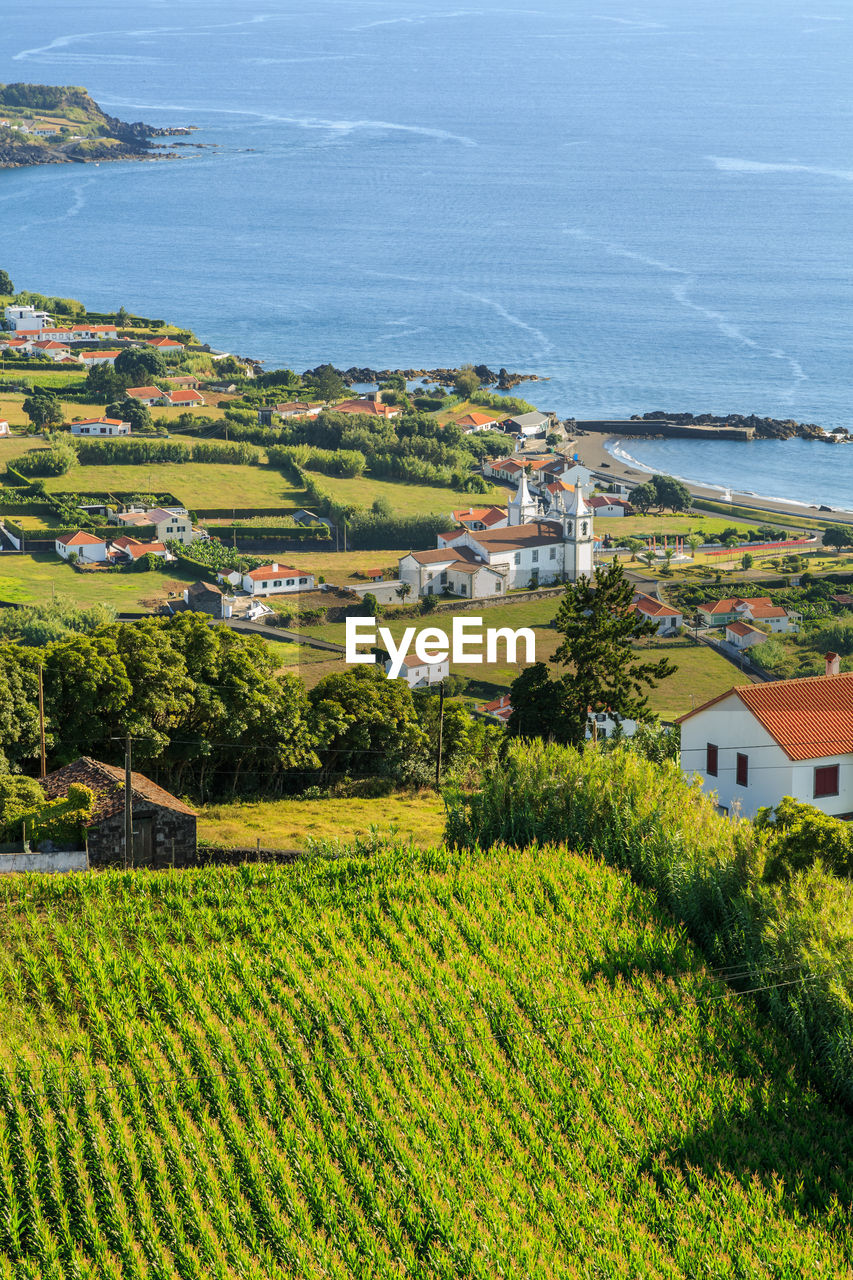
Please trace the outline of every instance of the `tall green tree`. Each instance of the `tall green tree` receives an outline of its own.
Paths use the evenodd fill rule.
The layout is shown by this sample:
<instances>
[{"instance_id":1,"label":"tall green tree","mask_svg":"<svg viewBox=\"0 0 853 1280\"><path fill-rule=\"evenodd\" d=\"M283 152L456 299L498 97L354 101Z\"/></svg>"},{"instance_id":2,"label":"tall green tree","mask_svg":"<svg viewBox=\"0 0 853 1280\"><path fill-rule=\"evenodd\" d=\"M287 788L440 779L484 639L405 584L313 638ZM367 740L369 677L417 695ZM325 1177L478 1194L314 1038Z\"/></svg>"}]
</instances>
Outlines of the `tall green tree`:
<instances>
[{"instance_id":1,"label":"tall green tree","mask_svg":"<svg viewBox=\"0 0 853 1280\"><path fill-rule=\"evenodd\" d=\"M61 425L64 420L64 414L58 397L51 391L41 388L34 388L32 394L25 399L22 406L24 412L34 427L39 430L49 429Z\"/></svg>"},{"instance_id":2,"label":"tall green tree","mask_svg":"<svg viewBox=\"0 0 853 1280\"><path fill-rule=\"evenodd\" d=\"M113 366L116 374L123 379L125 386L135 386L150 385L152 381L163 377L167 371L167 366L160 352L151 347L141 348L130 347L122 351L116 358Z\"/></svg>"},{"instance_id":3,"label":"tall green tree","mask_svg":"<svg viewBox=\"0 0 853 1280\"><path fill-rule=\"evenodd\" d=\"M152 418L148 406L131 397L127 396L118 401L108 404L105 411L107 416L119 419L130 423L132 432L143 432L151 428Z\"/></svg>"},{"instance_id":4,"label":"tall green tree","mask_svg":"<svg viewBox=\"0 0 853 1280\"><path fill-rule=\"evenodd\" d=\"M411 692L405 680L387 678L379 665L360 665L346 671L325 676L309 693L324 773L328 776L378 774L395 781L406 781L426 746L427 736L418 723Z\"/></svg>"},{"instance_id":5,"label":"tall green tree","mask_svg":"<svg viewBox=\"0 0 853 1280\"><path fill-rule=\"evenodd\" d=\"M656 625L632 609L633 588L624 575L621 564L614 560L608 567L596 569L591 580L584 577L567 585L553 624L563 638L551 662L567 668L557 679L531 678L528 688L514 681L511 692L513 711L509 732L518 734L522 725L535 727L534 711L544 715L546 708L551 708L543 728L557 740L578 746L584 741L589 713L608 712L621 718L642 721L650 718L648 692L654 684L676 671L666 657L651 661L633 647L635 641L654 635Z\"/></svg>"},{"instance_id":6,"label":"tall green tree","mask_svg":"<svg viewBox=\"0 0 853 1280\"><path fill-rule=\"evenodd\" d=\"M318 397L325 401L333 401L342 397L345 393L345 385L338 372L330 363L318 367L311 376L315 391Z\"/></svg>"},{"instance_id":7,"label":"tall green tree","mask_svg":"<svg viewBox=\"0 0 853 1280\"><path fill-rule=\"evenodd\" d=\"M14 296L15 290L11 278L6 270L0 268L0 295L9 296Z\"/></svg>"},{"instance_id":8,"label":"tall green tree","mask_svg":"<svg viewBox=\"0 0 853 1280\"><path fill-rule=\"evenodd\" d=\"M87 373L85 381L85 391L89 400L96 403L106 403L122 398L128 386L132 384L112 367L108 364L92 365Z\"/></svg>"},{"instance_id":9,"label":"tall green tree","mask_svg":"<svg viewBox=\"0 0 853 1280\"><path fill-rule=\"evenodd\" d=\"M456 393L465 400L480 389L480 380L472 364L464 364L456 371L454 383Z\"/></svg>"}]
</instances>

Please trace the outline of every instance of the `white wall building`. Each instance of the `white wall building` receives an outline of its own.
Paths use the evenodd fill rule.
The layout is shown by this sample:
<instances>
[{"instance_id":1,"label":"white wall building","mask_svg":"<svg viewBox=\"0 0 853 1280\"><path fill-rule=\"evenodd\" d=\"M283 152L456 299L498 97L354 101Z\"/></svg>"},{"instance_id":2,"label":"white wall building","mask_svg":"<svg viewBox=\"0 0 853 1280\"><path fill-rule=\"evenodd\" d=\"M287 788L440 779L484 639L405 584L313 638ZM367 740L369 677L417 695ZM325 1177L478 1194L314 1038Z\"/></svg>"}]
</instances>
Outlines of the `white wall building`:
<instances>
[{"instance_id":1,"label":"white wall building","mask_svg":"<svg viewBox=\"0 0 853 1280\"><path fill-rule=\"evenodd\" d=\"M58 537L55 541L55 549L62 558L68 560L74 555L81 561L96 562L104 562L107 558L107 545L105 540L87 532L78 530L75 533Z\"/></svg>"},{"instance_id":2,"label":"white wall building","mask_svg":"<svg viewBox=\"0 0 853 1280\"><path fill-rule=\"evenodd\" d=\"M766 634L757 628L743 621L736 621L726 625L725 632L726 641L735 648L739 650L745 650L765 642L768 638Z\"/></svg>"},{"instance_id":3,"label":"white wall building","mask_svg":"<svg viewBox=\"0 0 853 1280\"><path fill-rule=\"evenodd\" d=\"M125 436L131 434L131 424L122 420L102 417L75 421L70 424L71 434L75 436L95 436L106 437Z\"/></svg>"},{"instance_id":4,"label":"white wall building","mask_svg":"<svg viewBox=\"0 0 853 1280\"><path fill-rule=\"evenodd\" d=\"M415 654L411 653L406 656L401 665L398 676L393 678L405 679L410 688L426 687L440 682L449 675L449 659L427 662L420 660ZM387 674L392 666L392 661L389 657L384 665Z\"/></svg>"},{"instance_id":5,"label":"white wall building","mask_svg":"<svg viewBox=\"0 0 853 1280\"><path fill-rule=\"evenodd\" d=\"M273 562L272 564L252 570L242 576L242 588L254 596L265 596L276 594L314 590L315 578L305 572Z\"/></svg>"},{"instance_id":6,"label":"white wall building","mask_svg":"<svg viewBox=\"0 0 853 1280\"><path fill-rule=\"evenodd\" d=\"M440 593L446 590L474 599L504 593L509 590L592 576L594 543L592 518L579 489L571 493L561 492L550 502L546 518L539 515L542 505L530 493L526 476L522 474L517 493L508 505L508 526L475 531L464 527L439 536L437 550L410 553L399 560L399 579L410 584L418 596Z\"/></svg>"},{"instance_id":7,"label":"white wall building","mask_svg":"<svg viewBox=\"0 0 853 1280\"><path fill-rule=\"evenodd\" d=\"M633 596L633 609L646 619L655 623L658 633L662 634L680 631L683 625L683 613L655 597L639 592Z\"/></svg>"},{"instance_id":8,"label":"white wall building","mask_svg":"<svg viewBox=\"0 0 853 1280\"><path fill-rule=\"evenodd\" d=\"M717 796L719 804L726 811L752 817L761 806L775 806L786 795L836 817L853 817L853 673L838 674L838 655L829 654L825 676L735 687L681 718L681 764L685 774L699 776L704 791Z\"/></svg>"},{"instance_id":9,"label":"white wall building","mask_svg":"<svg viewBox=\"0 0 853 1280\"><path fill-rule=\"evenodd\" d=\"M47 312L39 310L31 306L10 305L5 308L4 313L6 323L9 328L15 331L19 330L40 331L47 327L52 327L54 322L52 318Z\"/></svg>"}]
</instances>

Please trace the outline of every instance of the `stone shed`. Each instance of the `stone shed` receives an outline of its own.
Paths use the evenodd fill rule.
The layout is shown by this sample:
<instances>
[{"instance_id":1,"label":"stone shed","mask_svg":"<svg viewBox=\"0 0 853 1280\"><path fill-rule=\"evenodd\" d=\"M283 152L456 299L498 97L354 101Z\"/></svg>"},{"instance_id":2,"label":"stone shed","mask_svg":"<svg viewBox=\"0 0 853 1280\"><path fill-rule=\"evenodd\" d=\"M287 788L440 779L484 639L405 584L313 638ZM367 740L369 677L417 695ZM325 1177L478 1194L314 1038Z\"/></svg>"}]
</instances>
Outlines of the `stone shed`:
<instances>
[{"instance_id":1,"label":"stone shed","mask_svg":"<svg viewBox=\"0 0 853 1280\"><path fill-rule=\"evenodd\" d=\"M195 865L196 859L196 812L139 772L132 772L133 866L156 867ZM123 768L84 757L47 775L43 782L44 791L50 799L65 797L71 784L78 783L90 787L96 796L95 811L87 827L89 866L123 865L124 858L125 802L125 776Z\"/></svg>"}]
</instances>

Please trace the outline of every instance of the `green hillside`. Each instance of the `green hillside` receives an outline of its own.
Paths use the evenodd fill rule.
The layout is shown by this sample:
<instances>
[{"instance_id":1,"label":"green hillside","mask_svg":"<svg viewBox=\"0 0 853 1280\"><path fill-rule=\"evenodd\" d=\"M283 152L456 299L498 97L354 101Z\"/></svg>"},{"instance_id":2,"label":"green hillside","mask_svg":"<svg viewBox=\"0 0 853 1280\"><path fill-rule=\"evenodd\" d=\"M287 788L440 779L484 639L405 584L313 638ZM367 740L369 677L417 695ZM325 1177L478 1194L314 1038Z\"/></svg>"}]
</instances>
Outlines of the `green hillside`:
<instances>
[{"instance_id":1,"label":"green hillside","mask_svg":"<svg viewBox=\"0 0 853 1280\"><path fill-rule=\"evenodd\" d=\"M692 950L627 877L562 850L462 855L407 852L302 865L5 881L0 888L0 1276L108 1277L717 1277L846 1276L851 1262L849 1123L802 1082L786 1047L748 1006L706 972Z\"/></svg>"}]
</instances>

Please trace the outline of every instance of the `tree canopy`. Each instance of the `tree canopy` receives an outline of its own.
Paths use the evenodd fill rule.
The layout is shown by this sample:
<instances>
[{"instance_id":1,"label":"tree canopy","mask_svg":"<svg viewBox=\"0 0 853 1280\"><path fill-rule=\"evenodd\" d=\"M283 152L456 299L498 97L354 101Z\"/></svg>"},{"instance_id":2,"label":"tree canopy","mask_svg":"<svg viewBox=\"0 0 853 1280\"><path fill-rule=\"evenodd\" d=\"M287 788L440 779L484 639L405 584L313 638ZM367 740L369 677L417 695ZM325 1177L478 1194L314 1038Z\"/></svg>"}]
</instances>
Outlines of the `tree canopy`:
<instances>
[{"instance_id":1,"label":"tree canopy","mask_svg":"<svg viewBox=\"0 0 853 1280\"><path fill-rule=\"evenodd\" d=\"M651 685L673 673L675 668L665 657L650 661L633 648L633 642L656 633L655 624L632 609L633 588L624 575L621 564L614 560L608 567L595 569L592 580L583 577L566 587L553 623L562 640L551 662L568 669L555 678L550 677L543 663L527 669L511 686L512 713L508 724L510 735L552 737L558 741L579 746L585 739L589 712L606 712L622 719L645 720L651 717L647 694Z\"/></svg>"},{"instance_id":2,"label":"tree canopy","mask_svg":"<svg viewBox=\"0 0 853 1280\"><path fill-rule=\"evenodd\" d=\"M15 290L11 278L6 270L0 268L0 295L9 296L14 296Z\"/></svg>"},{"instance_id":3,"label":"tree canopy","mask_svg":"<svg viewBox=\"0 0 853 1280\"><path fill-rule=\"evenodd\" d=\"M163 377L167 371L167 366L160 352L153 348L141 348L129 347L122 351L116 358L113 366L115 373L124 380L125 387L149 385L154 379Z\"/></svg>"}]
</instances>

